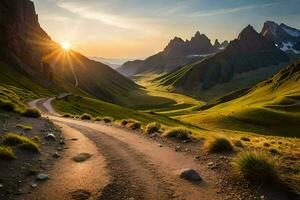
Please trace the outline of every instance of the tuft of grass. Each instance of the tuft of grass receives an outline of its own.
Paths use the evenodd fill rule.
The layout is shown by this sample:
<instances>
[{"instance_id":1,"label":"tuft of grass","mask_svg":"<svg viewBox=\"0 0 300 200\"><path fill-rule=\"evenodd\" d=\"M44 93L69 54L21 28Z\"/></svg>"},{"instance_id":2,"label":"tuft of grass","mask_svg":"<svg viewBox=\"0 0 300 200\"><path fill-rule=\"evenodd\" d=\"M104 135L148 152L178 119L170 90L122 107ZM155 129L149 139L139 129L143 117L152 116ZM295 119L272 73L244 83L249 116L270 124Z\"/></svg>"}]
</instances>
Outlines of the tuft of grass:
<instances>
[{"instance_id":1,"label":"tuft of grass","mask_svg":"<svg viewBox=\"0 0 300 200\"><path fill-rule=\"evenodd\" d=\"M255 182L261 184L270 183L273 181L277 181L279 180L278 176L277 165L274 159L273 159L266 153L257 151L249 152L251 151L247 152L243 152L238 155L234 160L233 164L239 173L247 179L253 182Z\"/></svg>"},{"instance_id":2,"label":"tuft of grass","mask_svg":"<svg viewBox=\"0 0 300 200\"><path fill-rule=\"evenodd\" d=\"M128 123L128 127L133 130L136 130L141 129L141 123L137 121L133 121Z\"/></svg>"},{"instance_id":3,"label":"tuft of grass","mask_svg":"<svg viewBox=\"0 0 300 200\"><path fill-rule=\"evenodd\" d=\"M0 146L0 160L12 160L16 158L13 150L11 147L4 146Z\"/></svg>"},{"instance_id":4,"label":"tuft of grass","mask_svg":"<svg viewBox=\"0 0 300 200\"><path fill-rule=\"evenodd\" d=\"M41 114L39 110L32 108L27 108L23 111L22 115L26 117L35 118L37 118L41 117Z\"/></svg>"},{"instance_id":5,"label":"tuft of grass","mask_svg":"<svg viewBox=\"0 0 300 200\"><path fill-rule=\"evenodd\" d=\"M103 121L106 123L110 123L114 121L115 120L111 117L106 117L108 116L104 117L103 116Z\"/></svg>"},{"instance_id":6,"label":"tuft of grass","mask_svg":"<svg viewBox=\"0 0 300 200\"><path fill-rule=\"evenodd\" d=\"M38 168L34 166L30 165L29 165L27 169L29 175L36 175L42 171Z\"/></svg>"},{"instance_id":7,"label":"tuft of grass","mask_svg":"<svg viewBox=\"0 0 300 200\"><path fill-rule=\"evenodd\" d=\"M20 124L17 124L16 127L22 129L24 131L28 131L32 130L32 126Z\"/></svg>"},{"instance_id":8,"label":"tuft of grass","mask_svg":"<svg viewBox=\"0 0 300 200\"><path fill-rule=\"evenodd\" d=\"M245 137L241 137L242 142L243 141L250 142L251 141L250 138Z\"/></svg>"},{"instance_id":9,"label":"tuft of grass","mask_svg":"<svg viewBox=\"0 0 300 200\"><path fill-rule=\"evenodd\" d=\"M157 132L159 132L159 131L161 128L161 124L156 122L152 122L148 124L147 123L146 129L146 133L149 134Z\"/></svg>"},{"instance_id":10,"label":"tuft of grass","mask_svg":"<svg viewBox=\"0 0 300 200\"><path fill-rule=\"evenodd\" d=\"M82 114L80 118L83 120L91 120L92 118L93 117L89 114L86 113Z\"/></svg>"},{"instance_id":11,"label":"tuft of grass","mask_svg":"<svg viewBox=\"0 0 300 200\"><path fill-rule=\"evenodd\" d=\"M225 138L213 138L215 139L208 140L205 145L205 149L206 148L208 152L213 153L228 153L233 151L233 147L229 140Z\"/></svg>"},{"instance_id":12,"label":"tuft of grass","mask_svg":"<svg viewBox=\"0 0 300 200\"><path fill-rule=\"evenodd\" d=\"M189 130L184 128L175 128L170 130L163 135L166 137L174 138L178 139L183 140L189 139L192 134L193 133Z\"/></svg>"},{"instance_id":13,"label":"tuft of grass","mask_svg":"<svg viewBox=\"0 0 300 200\"><path fill-rule=\"evenodd\" d=\"M121 119L121 124L122 126L126 126L128 123L133 122L135 121L131 119L123 119L122 121Z\"/></svg>"},{"instance_id":14,"label":"tuft of grass","mask_svg":"<svg viewBox=\"0 0 300 200\"><path fill-rule=\"evenodd\" d=\"M67 118L71 118L73 115L69 113L65 113L64 112L63 117Z\"/></svg>"},{"instance_id":15,"label":"tuft of grass","mask_svg":"<svg viewBox=\"0 0 300 200\"><path fill-rule=\"evenodd\" d=\"M264 142L263 146L266 147L270 147L270 144L266 142Z\"/></svg>"},{"instance_id":16,"label":"tuft of grass","mask_svg":"<svg viewBox=\"0 0 300 200\"><path fill-rule=\"evenodd\" d=\"M10 101L0 101L0 109L6 111L10 112L14 112L16 108L15 107L14 103L13 103Z\"/></svg>"},{"instance_id":17,"label":"tuft of grass","mask_svg":"<svg viewBox=\"0 0 300 200\"><path fill-rule=\"evenodd\" d=\"M239 140L236 140L233 142L234 146L239 147L243 147L243 143Z\"/></svg>"},{"instance_id":18,"label":"tuft of grass","mask_svg":"<svg viewBox=\"0 0 300 200\"><path fill-rule=\"evenodd\" d=\"M102 118L98 116L94 118L94 121L102 121Z\"/></svg>"},{"instance_id":19,"label":"tuft of grass","mask_svg":"<svg viewBox=\"0 0 300 200\"><path fill-rule=\"evenodd\" d=\"M40 151L39 146L35 141L32 140L25 143L21 143L23 144L18 145L19 148L30 151L34 152L38 152Z\"/></svg>"},{"instance_id":20,"label":"tuft of grass","mask_svg":"<svg viewBox=\"0 0 300 200\"><path fill-rule=\"evenodd\" d=\"M7 145L14 146L18 145L21 149L30 150L30 151L39 152L39 145L33 140L25 136L19 135L15 133L8 133L3 136L3 143Z\"/></svg>"}]
</instances>

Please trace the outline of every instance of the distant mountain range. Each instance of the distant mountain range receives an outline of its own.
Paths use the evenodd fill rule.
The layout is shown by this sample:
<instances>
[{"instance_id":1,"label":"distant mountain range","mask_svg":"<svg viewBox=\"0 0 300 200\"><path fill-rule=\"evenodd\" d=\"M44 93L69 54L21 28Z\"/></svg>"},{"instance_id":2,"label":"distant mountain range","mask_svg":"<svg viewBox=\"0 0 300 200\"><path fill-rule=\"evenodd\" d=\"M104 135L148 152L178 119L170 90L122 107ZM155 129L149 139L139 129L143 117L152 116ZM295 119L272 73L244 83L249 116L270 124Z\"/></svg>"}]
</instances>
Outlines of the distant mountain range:
<instances>
[{"instance_id":1,"label":"distant mountain range","mask_svg":"<svg viewBox=\"0 0 300 200\"><path fill-rule=\"evenodd\" d=\"M204 34L200 34L200 32L196 32L196 34L189 40L184 41L182 38L176 37L171 40L164 50L144 60L140 60L130 61L125 63L117 70L121 73L126 76L131 76L137 74L148 72L153 72L157 73L166 72L171 72L179 67L213 54L225 48L228 44L227 40L221 44L217 40L214 45L212 45L209 38Z\"/></svg>"},{"instance_id":2,"label":"distant mountain range","mask_svg":"<svg viewBox=\"0 0 300 200\"><path fill-rule=\"evenodd\" d=\"M92 57L88 57L92 60L98 61L103 63L109 66L114 69L116 69L120 67L126 62L130 59L126 59L112 58L106 58L94 56L90 56Z\"/></svg>"},{"instance_id":3,"label":"distant mountain range","mask_svg":"<svg viewBox=\"0 0 300 200\"><path fill-rule=\"evenodd\" d=\"M220 52L215 55L200 61L185 66L176 71L173 72L159 78L159 83L168 86L172 86L173 90L190 94L195 95L199 94L205 91L206 92L218 85L233 83L234 85L230 85L229 90L219 90L216 95L222 95L227 92L232 92L233 89L241 89L245 87L248 87L260 80L263 80L273 74L266 73L266 71L261 69L270 67L268 71L273 71L272 67L289 61L289 56L281 50L270 40L264 37L264 35L257 33L252 26L248 25L239 35L238 38L230 42L226 49ZM242 84L234 84L234 80L236 77L241 75L245 76ZM262 70L260 74L259 70Z\"/></svg>"},{"instance_id":4,"label":"distant mountain range","mask_svg":"<svg viewBox=\"0 0 300 200\"><path fill-rule=\"evenodd\" d=\"M300 38L300 30L291 27L282 23L279 26L277 23L270 21L266 21L268 22L265 22L262 30L261 33L264 37L274 42L276 46L278 46L281 50L286 51L291 51L291 52L300 54L299 46ZM298 47L297 45L298 42Z\"/></svg>"},{"instance_id":5,"label":"distant mountain range","mask_svg":"<svg viewBox=\"0 0 300 200\"><path fill-rule=\"evenodd\" d=\"M20 77L25 76L42 86L57 92L68 91L79 92L94 96L107 101L117 103L121 103L122 99L129 98L128 91L139 90L140 87L130 80L115 71L105 64L91 60L77 52L71 50L64 52L59 44L55 43L40 26L38 20L38 15L36 14L33 1L28 0L2 0L0 3L0 62L7 64L18 73Z\"/></svg>"}]
</instances>

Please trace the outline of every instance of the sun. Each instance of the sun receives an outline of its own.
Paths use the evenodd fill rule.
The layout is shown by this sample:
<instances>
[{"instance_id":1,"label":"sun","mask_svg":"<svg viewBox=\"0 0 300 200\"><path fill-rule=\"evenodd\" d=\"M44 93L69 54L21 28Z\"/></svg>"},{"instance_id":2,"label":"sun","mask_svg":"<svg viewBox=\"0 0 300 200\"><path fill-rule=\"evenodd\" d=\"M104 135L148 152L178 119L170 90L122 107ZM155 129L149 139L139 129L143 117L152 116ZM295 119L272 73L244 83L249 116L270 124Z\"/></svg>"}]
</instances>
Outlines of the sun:
<instances>
[{"instance_id":1,"label":"sun","mask_svg":"<svg viewBox=\"0 0 300 200\"><path fill-rule=\"evenodd\" d=\"M69 50L71 48L71 44L68 42L61 42L60 44L63 49L65 50Z\"/></svg>"}]
</instances>

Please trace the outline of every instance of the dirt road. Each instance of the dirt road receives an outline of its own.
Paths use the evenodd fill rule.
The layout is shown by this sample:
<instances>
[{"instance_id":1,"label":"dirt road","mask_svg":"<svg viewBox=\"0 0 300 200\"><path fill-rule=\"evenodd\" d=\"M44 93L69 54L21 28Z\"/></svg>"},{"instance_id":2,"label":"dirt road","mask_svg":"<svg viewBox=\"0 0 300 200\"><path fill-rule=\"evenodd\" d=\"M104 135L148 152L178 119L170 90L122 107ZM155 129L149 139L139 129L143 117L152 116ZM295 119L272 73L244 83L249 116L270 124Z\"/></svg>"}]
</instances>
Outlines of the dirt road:
<instances>
[{"instance_id":1,"label":"dirt road","mask_svg":"<svg viewBox=\"0 0 300 200\"><path fill-rule=\"evenodd\" d=\"M209 200L213 200L223 199L222 195L218 193L216 184L218 180L214 171L210 170L205 166L195 162L194 158L190 155L179 153L168 147L159 145L157 143L131 131L105 124L64 118L60 117L51 106L51 99L44 99L36 101L30 103L32 107L36 107L43 111L44 115L62 127L63 132L68 142L69 147L62 159L57 162L50 173L50 179L35 190L29 195L21 199L101 199L105 200L138 199L145 199L162 200L166 199ZM198 171L203 179L200 183L193 183L180 179L177 171L184 168L192 168ZM82 163L73 162L71 158L79 153L88 153L92 154L92 158ZM71 140L75 138L78 140Z\"/></svg>"}]
</instances>

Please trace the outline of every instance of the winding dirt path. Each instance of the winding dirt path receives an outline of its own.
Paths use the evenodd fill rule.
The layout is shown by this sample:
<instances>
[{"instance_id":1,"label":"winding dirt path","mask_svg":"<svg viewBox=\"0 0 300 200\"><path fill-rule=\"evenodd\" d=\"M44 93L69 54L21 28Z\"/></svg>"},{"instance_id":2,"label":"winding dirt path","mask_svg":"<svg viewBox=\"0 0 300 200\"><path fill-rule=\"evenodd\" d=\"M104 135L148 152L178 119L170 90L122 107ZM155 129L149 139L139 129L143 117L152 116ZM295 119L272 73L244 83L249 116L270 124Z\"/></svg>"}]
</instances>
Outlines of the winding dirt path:
<instances>
[{"instance_id":1,"label":"winding dirt path","mask_svg":"<svg viewBox=\"0 0 300 200\"><path fill-rule=\"evenodd\" d=\"M195 162L193 156L182 153L179 153L168 147L160 147L156 142L129 131L116 127L94 122L89 122L59 117L51 105L51 99L42 99L31 103L31 106L37 107L45 113L43 114L62 127L66 138L75 137L79 139L70 144L65 156L55 164L54 169L50 173L50 180L41 186L25 199L72 199L71 192L78 190L86 190L92 194L88 199L118 200L127 199L139 199L162 200L166 199L207 200L216 200L223 199L221 194L217 193L216 183L218 180L215 172ZM192 168L198 171L203 179L203 181L197 184L186 181L179 178L177 171L184 168ZM75 163L69 158L80 151L93 154L91 159L83 163Z\"/></svg>"}]
</instances>

